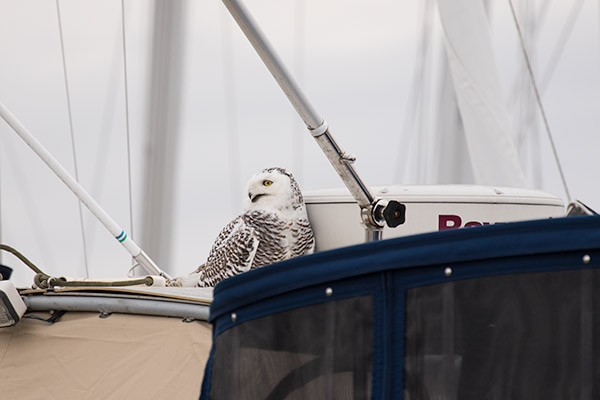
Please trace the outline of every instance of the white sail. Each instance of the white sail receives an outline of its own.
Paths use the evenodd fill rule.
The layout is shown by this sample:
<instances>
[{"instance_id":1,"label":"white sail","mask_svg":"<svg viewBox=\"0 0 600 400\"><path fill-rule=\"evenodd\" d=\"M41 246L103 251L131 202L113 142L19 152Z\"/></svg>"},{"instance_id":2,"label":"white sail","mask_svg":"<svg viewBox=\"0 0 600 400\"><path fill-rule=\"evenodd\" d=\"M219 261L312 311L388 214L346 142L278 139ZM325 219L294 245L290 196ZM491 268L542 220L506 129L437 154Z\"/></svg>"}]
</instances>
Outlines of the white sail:
<instances>
[{"instance_id":1,"label":"white sail","mask_svg":"<svg viewBox=\"0 0 600 400\"><path fill-rule=\"evenodd\" d=\"M494 59L489 28L483 2L475 2L464 0L438 0L439 12L444 34L445 47L456 93L460 113L464 127L466 141L476 184L525 187L525 179L516 148L512 140L508 113L501 91L498 73Z\"/></svg>"}]
</instances>

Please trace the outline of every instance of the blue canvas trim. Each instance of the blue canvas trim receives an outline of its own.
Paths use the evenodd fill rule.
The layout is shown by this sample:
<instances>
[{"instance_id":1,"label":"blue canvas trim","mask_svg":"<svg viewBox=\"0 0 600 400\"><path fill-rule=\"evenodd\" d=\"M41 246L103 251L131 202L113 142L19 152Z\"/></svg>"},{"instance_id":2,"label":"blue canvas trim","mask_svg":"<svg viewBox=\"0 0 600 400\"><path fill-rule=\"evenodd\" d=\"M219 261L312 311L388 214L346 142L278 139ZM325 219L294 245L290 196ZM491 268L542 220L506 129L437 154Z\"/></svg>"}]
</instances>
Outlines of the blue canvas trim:
<instances>
[{"instance_id":1,"label":"blue canvas trim","mask_svg":"<svg viewBox=\"0 0 600 400\"><path fill-rule=\"evenodd\" d=\"M318 285L296 291L285 296L279 297L273 301L267 301L253 304L236 310L232 310L236 315L236 320L232 322L231 313L223 315L213 322L214 326L215 336L219 335L221 332L241 323L268 315L292 309L319 303L351 297L355 297L365 295L371 295L375 296L380 291L380 280L378 275L372 274L369 276L364 276L358 279L343 280L329 283L325 285ZM331 296L326 295L326 288L331 288L333 291Z\"/></svg>"},{"instance_id":2,"label":"blue canvas trim","mask_svg":"<svg viewBox=\"0 0 600 400\"><path fill-rule=\"evenodd\" d=\"M373 396L373 398L387 398L389 397L393 387L393 382L390 378L392 375L392 368L393 360L391 352L392 348L393 326L394 315L396 311L395 306L390 300L393 296L395 290L390 279L393 273L387 272L380 275L385 282L384 314L382 318L384 328L381 343L384 361L382 371L381 383L374 382L374 388L378 386L381 393L380 397Z\"/></svg>"},{"instance_id":3,"label":"blue canvas trim","mask_svg":"<svg viewBox=\"0 0 600 400\"><path fill-rule=\"evenodd\" d=\"M600 249L582 252L575 251L533 256L525 255L508 260L504 258L491 259L484 262L478 261L450 264L437 267L416 268L407 270L398 275L401 280L403 287L409 288L473 278L483 278L489 276L495 276L520 273L527 273L564 270L574 270L600 267ZM590 255L591 261L586 265L582 259L584 254ZM449 278L445 276L446 267L452 268L452 274Z\"/></svg>"},{"instance_id":4,"label":"blue canvas trim","mask_svg":"<svg viewBox=\"0 0 600 400\"><path fill-rule=\"evenodd\" d=\"M386 322L387 308L386 300L387 296L386 281L383 274L378 274L379 287L374 297L373 306L373 347L372 370L373 375L371 393L371 398L379 398L384 391L382 385L378 382L382 382L386 374L386 349L384 345L384 339L387 335L386 329L388 324Z\"/></svg>"},{"instance_id":5,"label":"blue canvas trim","mask_svg":"<svg viewBox=\"0 0 600 400\"><path fill-rule=\"evenodd\" d=\"M392 327L389 340L390 344L389 355L390 353L391 363L388 379L390 384L389 393L387 398L394 399L403 399L404 393L404 350L405 332L406 310L406 290L396 284L396 279L401 273L395 273L389 279L389 284L394 287L394 291L391 297L391 301L394 305L395 309L393 314Z\"/></svg>"},{"instance_id":6,"label":"blue canvas trim","mask_svg":"<svg viewBox=\"0 0 600 400\"><path fill-rule=\"evenodd\" d=\"M211 321L246 305L301 288L374 272L419 266L446 265L457 262L472 261L522 254L540 254L591 248L598 248L600 244L600 216L586 216L503 224L450 230L368 243L304 256L256 269L222 281L216 286L210 316Z\"/></svg>"}]
</instances>

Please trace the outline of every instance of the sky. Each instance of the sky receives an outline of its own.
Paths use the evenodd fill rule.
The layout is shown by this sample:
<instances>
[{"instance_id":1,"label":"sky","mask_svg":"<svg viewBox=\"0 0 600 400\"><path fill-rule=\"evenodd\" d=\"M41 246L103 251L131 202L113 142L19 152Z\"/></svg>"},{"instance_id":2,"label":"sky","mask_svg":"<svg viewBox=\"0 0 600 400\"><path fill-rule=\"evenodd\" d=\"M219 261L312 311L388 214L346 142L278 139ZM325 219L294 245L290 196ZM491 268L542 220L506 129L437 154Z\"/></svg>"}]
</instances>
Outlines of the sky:
<instances>
[{"instance_id":1,"label":"sky","mask_svg":"<svg viewBox=\"0 0 600 400\"><path fill-rule=\"evenodd\" d=\"M124 1L131 175L128 159L121 1L59 1L73 131L71 138L56 1L43 0L0 0L0 103L4 104L73 175L77 167L80 183L136 241L142 235L143 177L149 116L148 107L153 10L151 1ZM444 55L440 24L435 1L411 0L246 0L247 5L319 113L324 116L341 148L357 157L356 168L368 185L436 183L436 116ZM176 276L190 272L204 261L218 231L241 211L246 181L257 171L270 166L284 166L294 173L304 191L343 185L293 109L220 1L185 2L182 47L181 97L173 195L173 227L167 238L173 251L164 268ZM528 41L534 71L540 81L542 99L571 195L600 211L600 167L597 155L600 144L600 12L598 2L575 0L533 1L513 0ZM87 269L93 278L124 277L130 265L130 256L85 209L82 214L86 246L84 250L77 199L4 122L0 120L0 241L16 248L51 275L85 276ZM532 129L527 115L534 114L535 126L541 127L538 110L534 107L508 0L493 0L488 3L493 48L501 85L528 185L567 200L545 131ZM15 270L13 280L20 286L31 285L33 274L12 256L3 254L1 260ZM421 93L420 107L416 107L415 92Z\"/></svg>"}]
</instances>

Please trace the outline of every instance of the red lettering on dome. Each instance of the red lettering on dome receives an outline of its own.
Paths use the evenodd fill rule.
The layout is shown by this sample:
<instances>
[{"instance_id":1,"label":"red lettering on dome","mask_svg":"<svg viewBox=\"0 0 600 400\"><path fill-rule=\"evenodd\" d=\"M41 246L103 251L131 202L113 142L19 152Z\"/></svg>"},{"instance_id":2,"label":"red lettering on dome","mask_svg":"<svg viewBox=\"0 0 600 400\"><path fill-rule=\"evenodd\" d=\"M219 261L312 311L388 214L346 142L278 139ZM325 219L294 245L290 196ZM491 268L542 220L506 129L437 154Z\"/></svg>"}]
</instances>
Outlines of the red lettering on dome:
<instances>
[{"instance_id":1,"label":"red lettering on dome","mask_svg":"<svg viewBox=\"0 0 600 400\"><path fill-rule=\"evenodd\" d=\"M462 218L457 215L438 215L438 228L440 231L449 229L460 228L462 225ZM486 225L490 225L490 222L469 221L464 224L464 227L470 227Z\"/></svg>"},{"instance_id":2,"label":"red lettering on dome","mask_svg":"<svg viewBox=\"0 0 600 400\"><path fill-rule=\"evenodd\" d=\"M459 228L460 227L462 223L462 219L457 215L439 215L439 220L438 218L439 223L438 226L440 231L443 230L455 228Z\"/></svg>"}]
</instances>

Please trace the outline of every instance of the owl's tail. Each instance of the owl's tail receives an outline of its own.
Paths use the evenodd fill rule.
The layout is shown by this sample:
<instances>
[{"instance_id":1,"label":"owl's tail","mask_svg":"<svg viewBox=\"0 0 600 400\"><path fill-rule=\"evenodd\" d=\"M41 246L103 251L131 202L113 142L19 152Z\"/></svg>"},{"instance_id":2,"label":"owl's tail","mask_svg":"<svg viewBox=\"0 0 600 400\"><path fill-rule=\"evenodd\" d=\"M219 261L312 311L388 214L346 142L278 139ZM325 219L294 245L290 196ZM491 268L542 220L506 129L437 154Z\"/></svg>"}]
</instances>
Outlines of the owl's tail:
<instances>
[{"instance_id":1,"label":"owl's tail","mask_svg":"<svg viewBox=\"0 0 600 400\"><path fill-rule=\"evenodd\" d=\"M205 268L205 264L202 264L193 272L186 276L178 277L168 281L166 286L175 287L203 287L205 286L202 281L202 277L204 268Z\"/></svg>"}]
</instances>

